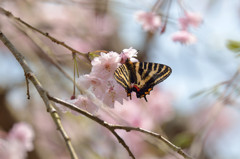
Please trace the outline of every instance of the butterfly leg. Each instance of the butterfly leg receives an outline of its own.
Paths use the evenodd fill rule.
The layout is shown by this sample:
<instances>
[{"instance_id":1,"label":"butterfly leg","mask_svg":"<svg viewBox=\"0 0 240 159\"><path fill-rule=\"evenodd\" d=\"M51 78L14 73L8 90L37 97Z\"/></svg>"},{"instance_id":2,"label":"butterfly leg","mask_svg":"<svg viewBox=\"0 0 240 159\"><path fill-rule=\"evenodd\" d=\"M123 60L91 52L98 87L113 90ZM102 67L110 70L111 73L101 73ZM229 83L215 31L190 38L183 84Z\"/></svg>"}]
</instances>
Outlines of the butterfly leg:
<instances>
[{"instance_id":1,"label":"butterfly leg","mask_svg":"<svg viewBox=\"0 0 240 159\"><path fill-rule=\"evenodd\" d=\"M130 100L132 100L131 93L130 95Z\"/></svg>"},{"instance_id":2,"label":"butterfly leg","mask_svg":"<svg viewBox=\"0 0 240 159\"><path fill-rule=\"evenodd\" d=\"M127 90L127 97L130 97L130 101L132 99L131 96L131 92L128 92Z\"/></svg>"},{"instance_id":3,"label":"butterfly leg","mask_svg":"<svg viewBox=\"0 0 240 159\"><path fill-rule=\"evenodd\" d=\"M144 98L146 102L148 102L145 94Z\"/></svg>"}]
</instances>

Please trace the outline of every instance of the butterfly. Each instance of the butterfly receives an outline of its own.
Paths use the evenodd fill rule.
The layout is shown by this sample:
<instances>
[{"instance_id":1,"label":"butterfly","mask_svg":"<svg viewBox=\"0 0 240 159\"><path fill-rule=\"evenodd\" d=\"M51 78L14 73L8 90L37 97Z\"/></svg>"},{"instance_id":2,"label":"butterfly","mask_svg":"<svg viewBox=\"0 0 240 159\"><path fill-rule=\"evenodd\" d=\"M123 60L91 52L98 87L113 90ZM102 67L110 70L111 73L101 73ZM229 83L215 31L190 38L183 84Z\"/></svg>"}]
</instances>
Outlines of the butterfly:
<instances>
[{"instance_id":1,"label":"butterfly","mask_svg":"<svg viewBox=\"0 0 240 159\"><path fill-rule=\"evenodd\" d=\"M141 62L132 63L128 58L127 61L116 69L114 73L114 77L117 82L123 87L127 93L127 97L130 97L131 100L131 94L132 92L136 92L137 99L138 98L142 98L143 96L147 103L147 100L146 95L149 95L151 90L153 90L153 87L164 80L171 74L172 70L169 66L157 63Z\"/></svg>"}]
</instances>

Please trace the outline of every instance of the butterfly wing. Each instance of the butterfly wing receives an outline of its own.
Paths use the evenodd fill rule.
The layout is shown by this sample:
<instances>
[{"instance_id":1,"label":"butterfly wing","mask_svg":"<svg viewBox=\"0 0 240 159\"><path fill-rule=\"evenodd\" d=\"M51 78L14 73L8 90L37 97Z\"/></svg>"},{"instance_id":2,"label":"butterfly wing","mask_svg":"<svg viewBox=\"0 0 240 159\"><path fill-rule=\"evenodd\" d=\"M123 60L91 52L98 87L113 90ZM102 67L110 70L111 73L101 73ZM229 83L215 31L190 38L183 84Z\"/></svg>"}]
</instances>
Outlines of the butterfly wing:
<instances>
[{"instance_id":1,"label":"butterfly wing","mask_svg":"<svg viewBox=\"0 0 240 159\"><path fill-rule=\"evenodd\" d=\"M114 77L117 82L123 87L124 87L125 91L127 92L127 96L130 96L130 100L131 98L131 94L132 90L131 86L131 82L130 77L131 79L130 72L130 71L125 64L122 64L122 65L118 67L114 73Z\"/></svg>"},{"instance_id":2,"label":"butterfly wing","mask_svg":"<svg viewBox=\"0 0 240 159\"><path fill-rule=\"evenodd\" d=\"M171 73L172 71L170 67L166 65L154 63L142 62L136 62L138 63L133 63L134 73L136 76L136 81L134 82L133 91L135 91L138 98L144 97L147 102L146 95L150 93L154 86L159 83L166 79Z\"/></svg>"}]
</instances>

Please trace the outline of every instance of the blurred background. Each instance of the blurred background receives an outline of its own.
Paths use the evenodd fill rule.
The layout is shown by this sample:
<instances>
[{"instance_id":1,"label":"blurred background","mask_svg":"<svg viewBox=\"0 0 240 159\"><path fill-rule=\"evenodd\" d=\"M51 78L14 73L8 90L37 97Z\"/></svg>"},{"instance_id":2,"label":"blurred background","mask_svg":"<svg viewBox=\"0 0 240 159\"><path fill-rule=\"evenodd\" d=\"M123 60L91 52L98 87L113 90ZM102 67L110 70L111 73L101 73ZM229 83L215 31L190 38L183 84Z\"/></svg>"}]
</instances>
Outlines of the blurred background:
<instances>
[{"instance_id":1,"label":"blurred background","mask_svg":"<svg viewBox=\"0 0 240 159\"><path fill-rule=\"evenodd\" d=\"M240 0L181 0L177 1L163 0L66 0L59 1L55 0L0 0L0 6L34 27L47 33L77 50L84 53L97 50L110 50L120 53L123 49L133 47L139 51L138 60L165 64L171 67L173 71L170 77L165 81L157 86L148 98L148 103L140 99L135 98L131 101L126 101L122 104L116 103L114 108L106 108L115 117L114 121L106 114L100 110L96 115L109 122L123 124L121 116L130 126L138 126L161 134L195 158L206 159L240 159L240 142L239 81L239 50L233 50L240 40ZM27 100L26 89L26 83L23 70L9 51L1 41L0 46L0 137L2 142L15 124L22 122L26 122L33 128L34 136L33 150L19 158L39 159L43 158L58 159L71 158L62 138L48 113L39 95L32 84L30 84L31 99ZM54 96L64 99L71 99L73 84L56 67L50 59L54 59L68 73L73 77L73 67L72 52L64 47L53 42L48 38L23 25L18 21L6 16L1 11L0 18L0 29L24 56L44 88ZM105 128L83 116L69 113L63 113L59 110L64 127L71 138L74 147L80 159L86 158L91 159L107 159L130 158L127 152ZM168 159L183 158L171 149L167 145L156 139L139 133L118 131L138 159L154 159L159 158ZM184 10L200 13L204 21L198 28L194 28L190 31L197 37L197 43L187 45L172 41L171 35L179 29L178 18L184 14ZM164 33L160 29L153 33L146 32L133 16L138 10L151 11L157 2L162 2L155 12L161 15L162 22L167 24ZM91 69L91 63L85 58L79 55L78 64L80 75L89 73ZM9 151L13 154L19 152ZM0 144L0 153L2 144Z\"/></svg>"}]
</instances>

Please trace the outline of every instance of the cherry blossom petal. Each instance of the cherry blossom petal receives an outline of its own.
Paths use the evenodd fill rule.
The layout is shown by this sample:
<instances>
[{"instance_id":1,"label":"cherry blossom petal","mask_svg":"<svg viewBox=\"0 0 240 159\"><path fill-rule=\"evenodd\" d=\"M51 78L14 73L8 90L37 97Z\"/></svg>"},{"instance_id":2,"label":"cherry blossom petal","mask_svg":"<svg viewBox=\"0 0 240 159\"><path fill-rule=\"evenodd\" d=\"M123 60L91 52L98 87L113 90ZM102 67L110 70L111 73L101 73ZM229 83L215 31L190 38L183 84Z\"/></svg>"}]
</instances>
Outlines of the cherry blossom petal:
<instances>
[{"instance_id":1,"label":"cherry blossom petal","mask_svg":"<svg viewBox=\"0 0 240 159\"><path fill-rule=\"evenodd\" d=\"M85 96L79 95L77 99L77 100L74 101L74 104L80 108L81 108L91 113L93 113L97 112L98 108L89 98Z\"/></svg>"},{"instance_id":2,"label":"cherry blossom petal","mask_svg":"<svg viewBox=\"0 0 240 159\"><path fill-rule=\"evenodd\" d=\"M189 12L185 12L186 17L189 19L189 24L195 27L197 27L201 24L203 20L201 15L199 13Z\"/></svg>"},{"instance_id":3,"label":"cherry blossom petal","mask_svg":"<svg viewBox=\"0 0 240 159\"><path fill-rule=\"evenodd\" d=\"M108 53L101 53L101 56L94 58L94 59L91 63L93 67L92 68L91 74L96 76L97 77L101 78L102 80L107 79L111 77L113 77L114 72L118 67L120 65L120 61L121 59L118 53L114 52L110 52Z\"/></svg>"},{"instance_id":4,"label":"cherry blossom petal","mask_svg":"<svg viewBox=\"0 0 240 159\"><path fill-rule=\"evenodd\" d=\"M187 18L186 17L182 17L178 19L180 26L181 30L187 30L189 26L189 22Z\"/></svg>"},{"instance_id":5,"label":"cherry blossom petal","mask_svg":"<svg viewBox=\"0 0 240 159\"><path fill-rule=\"evenodd\" d=\"M77 98L72 100L68 99L65 101L74 105L75 105L75 106L87 111L91 113L93 113L97 112L98 108L92 101L88 99L88 97L80 95L78 96L77 97ZM75 115L80 115L79 113L66 107L59 104L55 105L58 106L58 107L62 112L67 113L65 112L70 112Z\"/></svg>"},{"instance_id":6,"label":"cherry blossom petal","mask_svg":"<svg viewBox=\"0 0 240 159\"><path fill-rule=\"evenodd\" d=\"M94 87L94 88L98 87L102 84L102 80L99 78L90 74L85 74L87 75L80 76L77 82L77 83L87 89L90 87Z\"/></svg>"},{"instance_id":7,"label":"cherry blossom petal","mask_svg":"<svg viewBox=\"0 0 240 159\"><path fill-rule=\"evenodd\" d=\"M122 104L123 103L123 99L126 99L127 101L127 96L125 91L123 87L121 86L113 79L114 80L109 80L108 83L107 91L104 97L103 102L109 106L112 107L114 107L115 101L117 101Z\"/></svg>"},{"instance_id":8,"label":"cherry blossom petal","mask_svg":"<svg viewBox=\"0 0 240 159\"><path fill-rule=\"evenodd\" d=\"M195 28L199 26L201 24L203 20L202 21L202 16L198 13L189 12L185 12L184 16L180 18L179 19L179 23L182 31L183 30L188 30L186 29L190 26L196 27Z\"/></svg>"},{"instance_id":9,"label":"cherry blossom petal","mask_svg":"<svg viewBox=\"0 0 240 159\"><path fill-rule=\"evenodd\" d=\"M34 150L33 149L33 143L34 133L32 128L29 124L22 122L23 123L19 123L15 124L9 133L7 138L9 139L7 140L16 140L28 151Z\"/></svg>"},{"instance_id":10,"label":"cherry blossom petal","mask_svg":"<svg viewBox=\"0 0 240 159\"><path fill-rule=\"evenodd\" d=\"M192 44L196 42L197 41L196 37L192 34L186 31L177 31L179 32L175 32L172 36L172 40L175 42L179 42L183 44Z\"/></svg>"},{"instance_id":11,"label":"cherry blossom petal","mask_svg":"<svg viewBox=\"0 0 240 159\"><path fill-rule=\"evenodd\" d=\"M120 55L121 59L121 63L124 64L128 58L129 60L130 58L130 61L134 62L138 62L138 60L134 57L137 57L138 51L137 50L132 48L131 46L129 49L124 49L121 53Z\"/></svg>"},{"instance_id":12,"label":"cherry blossom petal","mask_svg":"<svg viewBox=\"0 0 240 159\"><path fill-rule=\"evenodd\" d=\"M142 26L145 31L148 31L152 32L156 31L161 25L161 17L157 15L153 12L149 12L139 11L135 13L135 18Z\"/></svg>"},{"instance_id":13,"label":"cherry blossom petal","mask_svg":"<svg viewBox=\"0 0 240 159\"><path fill-rule=\"evenodd\" d=\"M27 158L27 151L32 151L34 147L33 148L33 143L34 133L32 128L29 124L22 122L15 124L5 138L0 138L0 158L3 159L22 159Z\"/></svg>"}]
</instances>

